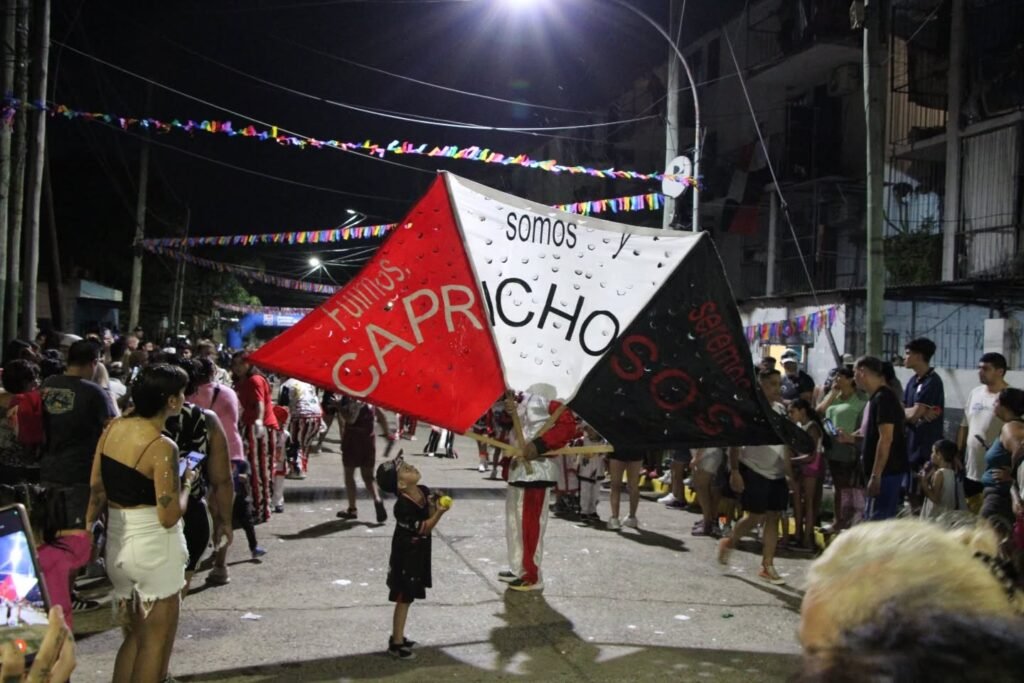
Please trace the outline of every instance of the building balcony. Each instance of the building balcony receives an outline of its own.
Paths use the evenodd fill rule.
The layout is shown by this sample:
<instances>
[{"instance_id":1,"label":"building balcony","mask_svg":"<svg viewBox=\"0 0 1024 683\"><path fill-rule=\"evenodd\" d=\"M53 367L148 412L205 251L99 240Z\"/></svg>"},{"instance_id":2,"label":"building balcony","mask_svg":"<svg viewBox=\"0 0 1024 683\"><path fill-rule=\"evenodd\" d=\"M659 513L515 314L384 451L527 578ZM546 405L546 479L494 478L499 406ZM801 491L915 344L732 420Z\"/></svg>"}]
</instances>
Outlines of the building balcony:
<instances>
[{"instance_id":1,"label":"building balcony","mask_svg":"<svg viewBox=\"0 0 1024 683\"><path fill-rule=\"evenodd\" d=\"M750 82L791 87L797 84L819 84L827 82L838 67L862 61L862 51L858 33L850 28L848 0L768 0L751 6L748 15L745 51L745 66L749 73Z\"/></svg>"}]
</instances>

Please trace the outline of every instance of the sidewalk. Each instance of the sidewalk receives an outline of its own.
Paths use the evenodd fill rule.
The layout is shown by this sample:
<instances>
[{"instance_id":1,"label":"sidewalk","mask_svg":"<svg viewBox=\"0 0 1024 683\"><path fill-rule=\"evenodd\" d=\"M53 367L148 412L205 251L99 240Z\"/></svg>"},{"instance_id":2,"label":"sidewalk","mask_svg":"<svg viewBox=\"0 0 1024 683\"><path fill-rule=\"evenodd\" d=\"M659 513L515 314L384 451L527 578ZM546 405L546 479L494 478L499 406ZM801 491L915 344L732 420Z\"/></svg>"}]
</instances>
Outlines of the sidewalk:
<instances>
[{"instance_id":1,"label":"sidewalk","mask_svg":"<svg viewBox=\"0 0 1024 683\"><path fill-rule=\"evenodd\" d=\"M759 556L753 543L743 544L724 573L714 559L715 541L688 536L697 516L643 500L639 511L640 529L616 533L550 518L545 539L544 592L522 594L507 592L495 575L504 567L504 484L477 472L476 443L459 436L455 444L460 459L433 459L408 454L426 443L427 429L420 427L417 441L399 443L422 472L424 484L451 492L455 506L434 532L433 559L434 588L410 610L408 636L420 642L415 662L397 662L384 656L392 609L384 586L393 522L378 527L360 481L359 520L336 520L335 513L345 508L342 468L336 442L325 443L332 451L311 457L309 478L288 482L286 511L256 528L259 541L269 552L259 563L249 560L241 532L229 555L232 582L225 587L207 588L200 573L183 607L171 670L180 681L293 681L458 679L467 681L508 679L586 681L686 679L703 680L785 681L798 665L795 635L802 592L794 588L769 586L756 578ZM110 626L108 609L75 616L79 643L76 682L109 681L120 634ZM793 587L800 587L809 559L781 556L775 564ZM597 509L603 519L608 516L607 493Z\"/></svg>"}]
</instances>

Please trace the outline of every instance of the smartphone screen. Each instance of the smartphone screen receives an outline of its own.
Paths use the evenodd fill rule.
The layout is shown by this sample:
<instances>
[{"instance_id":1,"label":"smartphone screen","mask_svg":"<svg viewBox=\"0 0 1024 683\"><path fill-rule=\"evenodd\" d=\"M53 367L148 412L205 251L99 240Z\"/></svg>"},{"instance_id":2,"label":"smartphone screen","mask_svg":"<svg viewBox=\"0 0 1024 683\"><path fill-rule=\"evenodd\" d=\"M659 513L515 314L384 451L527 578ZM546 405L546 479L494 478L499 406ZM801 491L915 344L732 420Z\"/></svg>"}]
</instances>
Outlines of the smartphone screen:
<instances>
[{"instance_id":1,"label":"smartphone screen","mask_svg":"<svg viewBox=\"0 0 1024 683\"><path fill-rule=\"evenodd\" d=\"M836 436L838 433L838 431L831 420L826 418L823 422L826 429L831 435Z\"/></svg>"},{"instance_id":2,"label":"smartphone screen","mask_svg":"<svg viewBox=\"0 0 1024 683\"><path fill-rule=\"evenodd\" d=\"M189 468L194 469L198 468L199 464L206 458L206 454L195 451L191 451L179 460L179 477L184 476L185 471Z\"/></svg>"},{"instance_id":3,"label":"smartphone screen","mask_svg":"<svg viewBox=\"0 0 1024 683\"><path fill-rule=\"evenodd\" d=\"M22 505L12 505L0 509L0 620L3 630L2 639L20 639L25 641L27 646L27 661L34 655L48 622L49 600L42 577L26 511Z\"/></svg>"}]
</instances>

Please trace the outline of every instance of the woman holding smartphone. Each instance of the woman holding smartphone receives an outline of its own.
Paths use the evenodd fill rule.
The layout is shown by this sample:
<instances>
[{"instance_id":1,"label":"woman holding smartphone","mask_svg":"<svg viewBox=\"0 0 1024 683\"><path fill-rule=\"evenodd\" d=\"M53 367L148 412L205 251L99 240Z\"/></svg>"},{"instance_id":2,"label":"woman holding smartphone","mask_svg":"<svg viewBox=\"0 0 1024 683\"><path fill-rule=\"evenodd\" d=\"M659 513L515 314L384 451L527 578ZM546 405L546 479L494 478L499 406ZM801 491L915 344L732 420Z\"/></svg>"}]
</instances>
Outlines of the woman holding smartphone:
<instances>
[{"instance_id":1,"label":"woman holding smartphone","mask_svg":"<svg viewBox=\"0 0 1024 683\"><path fill-rule=\"evenodd\" d=\"M195 473L189 469L180 477L177 445L162 433L167 419L181 413L188 376L183 369L163 363L143 369L131 388L135 409L132 416L112 421L99 440L93 465L87 522L90 526L105 508L108 512L106 565L125 638L115 660L113 683L158 683L169 659L178 623L181 590L184 586L188 554L181 518L187 506Z\"/></svg>"}]
</instances>

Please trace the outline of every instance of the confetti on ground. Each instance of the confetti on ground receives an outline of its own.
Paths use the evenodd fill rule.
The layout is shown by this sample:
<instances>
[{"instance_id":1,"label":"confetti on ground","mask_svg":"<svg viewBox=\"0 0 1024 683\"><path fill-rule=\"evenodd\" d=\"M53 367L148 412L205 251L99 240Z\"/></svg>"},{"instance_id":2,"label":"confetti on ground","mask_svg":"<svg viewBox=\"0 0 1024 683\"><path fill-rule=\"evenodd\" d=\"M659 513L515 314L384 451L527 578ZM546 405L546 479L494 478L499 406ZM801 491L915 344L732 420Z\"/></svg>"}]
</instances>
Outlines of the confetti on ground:
<instances>
[{"instance_id":1,"label":"confetti on ground","mask_svg":"<svg viewBox=\"0 0 1024 683\"><path fill-rule=\"evenodd\" d=\"M682 614L678 614L676 615L675 615L674 619L681 621L686 621L691 619L691 617L687 615Z\"/></svg>"},{"instance_id":2,"label":"confetti on ground","mask_svg":"<svg viewBox=\"0 0 1024 683\"><path fill-rule=\"evenodd\" d=\"M339 579L332 582L335 585L343 586L347 586L351 584L353 582L352 581L344 579Z\"/></svg>"},{"instance_id":3,"label":"confetti on ground","mask_svg":"<svg viewBox=\"0 0 1024 683\"><path fill-rule=\"evenodd\" d=\"M250 612L246 612L245 614L241 616L241 620L258 620L263 619L261 615Z\"/></svg>"},{"instance_id":4,"label":"confetti on ground","mask_svg":"<svg viewBox=\"0 0 1024 683\"><path fill-rule=\"evenodd\" d=\"M731 618L734 616L732 612L726 612L721 614L721 617L726 619Z\"/></svg>"}]
</instances>

